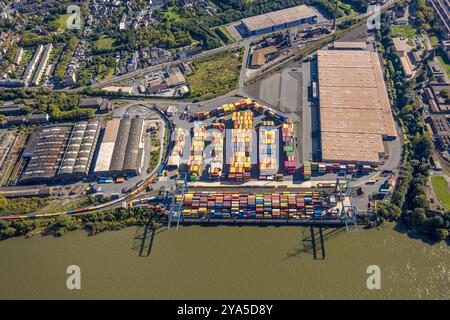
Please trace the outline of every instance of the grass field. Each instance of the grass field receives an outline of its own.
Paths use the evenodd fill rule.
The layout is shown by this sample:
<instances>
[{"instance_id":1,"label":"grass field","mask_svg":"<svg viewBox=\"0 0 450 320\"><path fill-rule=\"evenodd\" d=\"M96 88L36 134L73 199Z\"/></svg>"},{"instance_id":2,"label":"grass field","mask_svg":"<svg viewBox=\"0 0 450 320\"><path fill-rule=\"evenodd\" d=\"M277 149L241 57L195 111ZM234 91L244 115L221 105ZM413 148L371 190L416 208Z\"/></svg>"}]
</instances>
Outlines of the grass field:
<instances>
[{"instance_id":1,"label":"grass field","mask_svg":"<svg viewBox=\"0 0 450 320\"><path fill-rule=\"evenodd\" d=\"M433 187L433 189L441 205L445 207L445 209L449 210L450 208L450 193L448 192L448 188L447 183L445 178L440 176L435 176L431 178Z\"/></svg>"},{"instance_id":2,"label":"grass field","mask_svg":"<svg viewBox=\"0 0 450 320\"><path fill-rule=\"evenodd\" d=\"M112 49L114 40L113 38L101 38L103 39L96 40L94 43L94 48L97 50L108 50Z\"/></svg>"},{"instance_id":3,"label":"grass field","mask_svg":"<svg viewBox=\"0 0 450 320\"><path fill-rule=\"evenodd\" d=\"M57 21L58 28L61 30L66 30L67 28L67 22L68 18L73 14L60 14L62 15L58 15L56 22Z\"/></svg>"},{"instance_id":4,"label":"grass field","mask_svg":"<svg viewBox=\"0 0 450 320\"><path fill-rule=\"evenodd\" d=\"M237 42L236 41L231 35L227 29L226 28L227 25L223 25L219 27L218 27L222 32L227 39L228 42L225 44L229 44Z\"/></svg>"},{"instance_id":5,"label":"grass field","mask_svg":"<svg viewBox=\"0 0 450 320\"><path fill-rule=\"evenodd\" d=\"M417 30L410 25L405 25L403 26L391 26L392 34L393 37L400 37L404 39L408 39L412 40L417 34Z\"/></svg>"},{"instance_id":6,"label":"grass field","mask_svg":"<svg viewBox=\"0 0 450 320\"><path fill-rule=\"evenodd\" d=\"M228 51L209 57L194 60L190 65L193 71L193 73L187 77L190 89L190 96L194 98L203 99L208 99L228 92L236 88L238 84L243 56L243 49L237 49L239 50Z\"/></svg>"},{"instance_id":7,"label":"grass field","mask_svg":"<svg viewBox=\"0 0 450 320\"><path fill-rule=\"evenodd\" d=\"M357 13L350 4L346 4L340 1L338 1L338 11L339 11L344 15L337 19L338 20L339 20L353 17L357 15Z\"/></svg>"},{"instance_id":8,"label":"grass field","mask_svg":"<svg viewBox=\"0 0 450 320\"><path fill-rule=\"evenodd\" d=\"M181 19L180 13L179 15L178 13L173 10L176 8L172 7L169 7L167 12L164 12L165 16L169 19L172 19L177 20Z\"/></svg>"}]
</instances>

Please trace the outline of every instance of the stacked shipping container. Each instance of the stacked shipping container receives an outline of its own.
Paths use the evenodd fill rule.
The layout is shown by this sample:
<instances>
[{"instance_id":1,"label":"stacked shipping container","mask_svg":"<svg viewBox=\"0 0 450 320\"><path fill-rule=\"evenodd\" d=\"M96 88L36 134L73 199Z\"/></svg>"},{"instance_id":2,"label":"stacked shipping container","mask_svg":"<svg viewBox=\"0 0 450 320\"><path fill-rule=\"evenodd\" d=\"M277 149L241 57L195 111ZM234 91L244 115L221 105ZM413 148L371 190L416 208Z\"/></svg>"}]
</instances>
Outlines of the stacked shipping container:
<instances>
[{"instance_id":1,"label":"stacked shipping container","mask_svg":"<svg viewBox=\"0 0 450 320\"><path fill-rule=\"evenodd\" d=\"M181 128L177 128L175 132L175 136L174 147L171 155L168 160L168 167L174 167L178 168L181 162L182 156L183 158L185 139L185 130Z\"/></svg>"},{"instance_id":2,"label":"stacked shipping container","mask_svg":"<svg viewBox=\"0 0 450 320\"><path fill-rule=\"evenodd\" d=\"M277 141L277 134L278 130L274 125L273 121L262 121L259 131L259 161L260 179L266 179L269 177L274 177L278 170L278 164Z\"/></svg>"},{"instance_id":3,"label":"stacked shipping container","mask_svg":"<svg viewBox=\"0 0 450 320\"><path fill-rule=\"evenodd\" d=\"M303 169L304 180L310 180L311 178L311 163L309 162L304 162Z\"/></svg>"},{"instance_id":4,"label":"stacked shipping container","mask_svg":"<svg viewBox=\"0 0 450 320\"><path fill-rule=\"evenodd\" d=\"M213 147L212 154L213 158L209 168L209 175L210 179L218 179L222 176L223 166L224 160L223 162L223 157L224 149L223 151L224 144L223 139L224 141L224 132L216 130L212 133L211 138L211 143Z\"/></svg>"},{"instance_id":5,"label":"stacked shipping container","mask_svg":"<svg viewBox=\"0 0 450 320\"><path fill-rule=\"evenodd\" d=\"M253 117L253 111L246 111L244 112L234 112L232 115L233 127L235 128L231 130L231 142L230 151L231 155L229 173L227 178L231 181L241 182L250 180L251 175L252 155Z\"/></svg>"},{"instance_id":6,"label":"stacked shipping container","mask_svg":"<svg viewBox=\"0 0 450 320\"><path fill-rule=\"evenodd\" d=\"M194 181L198 180L201 175L202 170L203 154L205 144L206 130L204 123L199 122L194 124L190 155L188 163L189 167L189 172L190 180Z\"/></svg>"},{"instance_id":7,"label":"stacked shipping container","mask_svg":"<svg viewBox=\"0 0 450 320\"><path fill-rule=\"evenodd\" d=\"M264 194L246 194L227 192L206 192L186 193L183 199L180 195L177 199L178 203L183 202L183 213L186 218L198 218L202 219L207 218L245 218L268 219L298 219L321 218L329 208L333 207L337 203L330 201L330 198L316 191L298 192L291 192Z\"/></svg>"},{"instance_id":8,"label":"stacked shipping container","mask_svg":"<svg viewBox=\"0 0 450 320\"><path fill-rule=\"evenodd\" d=\"M296 167L295 154L294 149L295 151L294 130L294 126L292 122L287 122L282 124L282 134L283 150L285 158L284 166L286 173L291 174L295 173Z\"/></svg>"}]
</instances>

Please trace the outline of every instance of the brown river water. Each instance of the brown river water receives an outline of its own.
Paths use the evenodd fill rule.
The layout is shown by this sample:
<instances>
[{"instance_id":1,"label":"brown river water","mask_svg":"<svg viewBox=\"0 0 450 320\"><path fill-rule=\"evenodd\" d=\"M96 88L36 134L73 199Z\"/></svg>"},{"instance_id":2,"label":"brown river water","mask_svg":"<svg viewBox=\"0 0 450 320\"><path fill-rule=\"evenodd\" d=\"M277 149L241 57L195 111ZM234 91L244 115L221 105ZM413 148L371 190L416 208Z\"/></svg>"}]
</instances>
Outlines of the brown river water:
<instances>
[{"instance_id":1,"label":"brown river water","mask_svg":"<svg viewBox=\"0 0 450 320\"><path fill-rule=\"evenodd\" d=\"M329 236L325 242L326 260L315 260L310 252L304 252L301 227L205 227L191 226L169 231L157 231L149 256L139 256L139 243L134 237L142 230L134 227L115 232L108 232L88 237L84 231L69 232L60 238L49 237L17 238L0 241L0 299L226 299L450 299L450 247L446 243L431 245L424 240L413 238L388 226L380 230L360 230L356 232L337 232ZM78 265L81 269L81 290L68 290L66 286L66 268L70 265ZM381 270L381 290L368 290L366 282L369 276L366 272L368 265L378 265Z\"/></svg>"}]
</instances>

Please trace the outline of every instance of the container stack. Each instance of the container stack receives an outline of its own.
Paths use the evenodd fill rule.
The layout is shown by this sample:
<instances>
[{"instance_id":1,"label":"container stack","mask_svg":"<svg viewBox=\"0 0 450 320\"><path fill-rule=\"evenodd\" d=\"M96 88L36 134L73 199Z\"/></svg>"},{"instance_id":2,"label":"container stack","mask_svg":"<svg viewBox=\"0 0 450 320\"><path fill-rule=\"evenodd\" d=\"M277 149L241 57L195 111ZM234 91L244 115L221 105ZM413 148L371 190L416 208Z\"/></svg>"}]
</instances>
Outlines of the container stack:
<instances>
[{"instance_id":1,"label":"container stack","mask_svg":"<svg viewBox=\"0 0 450 320\"><path fill-rule=\"evenodd\" d=\"M205 120L211 117L222 117L234 113L232 112L247 110L250 108L252 108L253 102L251 99L247 98L245 99L241 99L238 101L234 103L229 104L225 104L220 107L219 107L208 112L199 112L194 116L194 120Z\"/></svg>"},{"instance_id":2,"label":"container stack","mask_svg":"<svg viewBox=\"0 0 450 320\"><path fill-rule=\"evenodd\" d=\"M310 180L311 178L311 163L309 162L305 162L303 166L303 172L304 180Z\"/></svg>"},{"instance_id":3,"label":"container stack","mask_svg":"<svg viewBox=\"0 0 450 320\"><path fill-rule=\"evenodd\" d=\"M209 168L209 179L217 179L221 178L223 169L223 165L224 161L223 159L224 147L224 133L221 131L214 131L211 136L211 143L213 148L212 153L213 158Z\"/></svg>"},{"instance_id":4,"label":"container stack","mask_svg":"<svg viewBox=\"0 0 450 320\"><path fill-rule=\"evenodd\" d=\"M231 130L231 144L230 148L231 152L230 167L228 178L230 181L241 182L250 180L251 176L252 139L253 133L253 111L246 111L242 112L234 112L232 115L232 120L235 128Z\"/></svg>"},{"instance_id":5,"label":"container stack","mask_svg":"<svg viewBox=\"0 0 450 320\"><path fill-rule=\"evenodd\" d=\"M174 167L178 168L180 165L182 157L183 157L185 140L185 130L181 128L177 128L175 132L175 136L174 147L171 155L168 160L168 167Z\"/></svg>"},{"instance_id":6,"label":"container stack","mask_svg":"<svg viewBox=\"0 0 450 320\"><path fill-rule=\"evenodd\" d=\"M192 181L196 181L200 178L202 170L203 155L204 147L204 143L206 135L206 129L204 123L199 122L194 124L190 155L188 163L190 180Z\"/></svg>"},{"instance_id":7,"label":"container stack","mask_svg":"<svg viewBox=\"0 0 450 320\"><path fill-rule=\"evenodd\" d=\"M252 110L266 116L272 117L282 122L288 122L288 118L278 113L274 110L266 106L257 103L248 98L238 100L236 103L225 104L219 107L208 112L199 112L192 116L193 120L198 120L203 121L211 117L223 117L237 111Z\"/></svg>"},{"instance_id":8,"label":"container stack","mask_svg":"<svg viewBox=\"0 0 450 320\"><path fill-rule=\"evenodd\" d=\"M265 180L271 178L273 179L276 174L278 170L278 160L277 141L277 136L278 130L274 125L274 121L262 121L259 131L259 160L260 180Z\"/></svg>"},{"instance_id":9,"label":"container stack","mask_svg":"<svg viewBox=\"0 0 450 320\"><path fill-rule=\"evenodd\" d=\"M218 219L233 219L237 218L260 219L301 219L322 218L330 208L330 202L325 195L316 191L298 192L300 193L290 192L258 194L246 194L227 192L206 192L188 193L184 195L183 208L183 212L185 217L205 219L207 218ZM181 197L176 199L181 202Z\"/></svg>"},{"instance_id":10,"label":"container stack","mask_svg":"<svg viewBox=\"0 0 450 320\"><path fill-rule=\"evenodd\" d=\"M294 126L292 122L287 122L282 124L282 138L284 157L285 155L284 167L287 174L292 174L296 171L295 151L294 130Z\"/></svg>"}]
</instances>

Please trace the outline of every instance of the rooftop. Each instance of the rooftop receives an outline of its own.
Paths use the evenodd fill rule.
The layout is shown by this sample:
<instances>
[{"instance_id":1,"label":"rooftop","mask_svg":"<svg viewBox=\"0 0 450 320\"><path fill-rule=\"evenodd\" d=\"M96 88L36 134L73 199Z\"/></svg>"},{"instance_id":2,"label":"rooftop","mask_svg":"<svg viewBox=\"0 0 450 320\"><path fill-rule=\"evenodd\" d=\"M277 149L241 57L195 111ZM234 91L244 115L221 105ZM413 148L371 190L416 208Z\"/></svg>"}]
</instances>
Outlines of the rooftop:
<instances>
[{"instance_id":1,"label":"rooftop","mask_svg":"<svg viewBox=\"0 0 450 320\"><path fill-rule=\"evenodd\" d=\"M340 161L379 162L379 156L383 151L382 137L390 137L395 138L397 134L384 82L380 63L377 54L369 51L341 50L319 50L318 55L319 81L320 116L322 135L322 156L324 161Z\"/></svg>"},{"instance_id":2,"label":"rooftop","mask_svg":"<svg viewBox=\"0 0 450 320\"><path fill-rule=\"evenodd\" d=\"M272 27L273 26L280 25L311 17L317 16L317 13L311 8L305 5L301 5L299 6L293 7L260 15L247 18L242 20L243 23L247 28L250 32L256 30L258 30Z\"/></svg>"}]
</instances>

